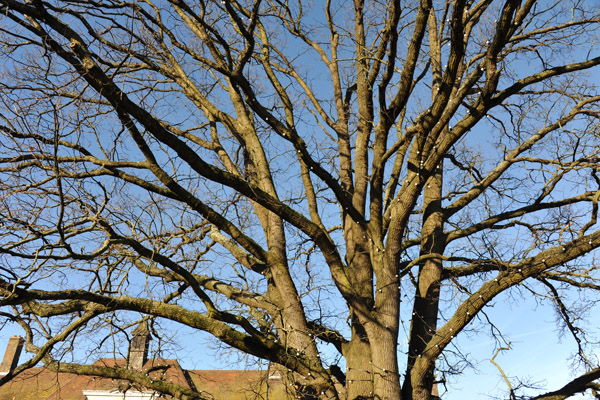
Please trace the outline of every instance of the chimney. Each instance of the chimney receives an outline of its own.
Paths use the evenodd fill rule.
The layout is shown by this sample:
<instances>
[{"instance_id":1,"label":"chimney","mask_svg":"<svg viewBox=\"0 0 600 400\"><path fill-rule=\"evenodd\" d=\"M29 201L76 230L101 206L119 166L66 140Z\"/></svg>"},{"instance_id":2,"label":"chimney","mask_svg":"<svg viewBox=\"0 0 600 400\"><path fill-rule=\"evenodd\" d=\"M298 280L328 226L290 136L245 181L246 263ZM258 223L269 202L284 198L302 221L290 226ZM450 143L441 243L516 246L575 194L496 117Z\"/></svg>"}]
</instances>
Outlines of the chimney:
<instances>
[{"instance_id":1,"label":"chimney","mask_svg":"<svg viewBox=\"0 0 600 400\"><path fill-rule=\"evenodd\" d=\"M151 337L148 327L147 321L144 321L132 332L133 336L130 345L128 356L128 368L138 370L142 369L147 360L149 344Z\"/></svg>"},{"instance_id":2,"label":"chimney","mask_svg":"<svg viewBox=\"0 0 600 400\"><path fill-rule=\"evenodd\" d=\"M9 340L2 363L0 365L0 376L6 375L14 369L18 364L19 359L24 342L23 338L19 336L12 336Z\"/></svg>"}]
</instances>

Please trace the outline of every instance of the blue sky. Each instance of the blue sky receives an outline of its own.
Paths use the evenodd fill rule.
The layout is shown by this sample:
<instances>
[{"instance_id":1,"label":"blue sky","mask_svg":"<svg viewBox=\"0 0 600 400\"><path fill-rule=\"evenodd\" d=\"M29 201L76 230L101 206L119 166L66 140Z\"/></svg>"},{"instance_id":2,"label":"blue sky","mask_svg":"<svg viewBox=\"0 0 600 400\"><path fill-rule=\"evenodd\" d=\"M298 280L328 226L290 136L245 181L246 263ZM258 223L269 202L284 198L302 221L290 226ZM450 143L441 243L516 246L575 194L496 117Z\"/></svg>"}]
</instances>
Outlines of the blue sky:
<instances>
[{"instance_id":1,"label":"blue sky","mask_svg":"<svg viewBox=\"0 0 600 400\"><path fill-rule=\"evenodd\" d=\"M517 377L535 383L544 388L544 390L524 393L534 394L559 389L580 373L582 369L573 369L570 361L577 348L575 340L567 334L561 337L556 325L556 312L547 304L535 304L530 300L525 300L521 303L509 305L510 300L504 293L496 302L496 307L486 309L487 314L503 333L504 337L511 345L511 350L501 352L495 359L508 377ZM456 377L448 387L449 392L443 398L449 400L469 398L506 398L507 386L498 369L489 361L495 354L496 344L489 336L485 330L475 336L459 335L456 343L466 353L470 353L474 360L479 360L475 364L476 370L468 369L460 377ZM591 317L590 325L595 328L600 321L590 313ZM510 380L513 385L517 383L514 378Z\"/></svg>"}]
</instances>

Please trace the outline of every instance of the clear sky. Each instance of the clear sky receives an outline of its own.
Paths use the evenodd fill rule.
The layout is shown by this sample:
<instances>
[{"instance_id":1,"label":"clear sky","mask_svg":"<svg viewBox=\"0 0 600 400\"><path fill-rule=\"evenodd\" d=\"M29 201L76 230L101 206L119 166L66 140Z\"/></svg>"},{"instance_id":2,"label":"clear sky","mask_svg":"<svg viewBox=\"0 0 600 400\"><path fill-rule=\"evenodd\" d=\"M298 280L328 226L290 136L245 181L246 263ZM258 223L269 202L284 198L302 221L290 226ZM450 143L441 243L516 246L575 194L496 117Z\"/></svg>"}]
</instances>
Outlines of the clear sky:
<instances>
[{"instance_id":1,"label":"clear sky","mask_svg":"<svg viewBox=\"0 0 600 400\"><path fill-rule=\"evenodd\" d=\"M504 295L495 301L495 307L487 309L486 313L503 333L504 337L511 345L511 350L500 352L495 360L509 378L515 387L518 383L515 377L537 385L545 390L525 393L538 394L559 389L583 371L579 369L575 369L572 364L572 356L577 350L576 341L568 334L561 336L557 327L555 310L546 303L536 305L530 300L524 300L517 304ZM475 336L459 335L457 344L465 354L470 354L474 360L479 360L474 365L475 369L467 369L460 377L455 377L448 387L449 392L445 396L441 390L443 400L494 398L506 398L507 386L497 367L490 362L495 353L496 345L489 335L489 331L482 331ZM592 310L589 314L592 326L597 327L599 321ZM587 354L593 358L599 354ZM592 398L580 396L576 398Z\"/></svg>"}]
</instances>

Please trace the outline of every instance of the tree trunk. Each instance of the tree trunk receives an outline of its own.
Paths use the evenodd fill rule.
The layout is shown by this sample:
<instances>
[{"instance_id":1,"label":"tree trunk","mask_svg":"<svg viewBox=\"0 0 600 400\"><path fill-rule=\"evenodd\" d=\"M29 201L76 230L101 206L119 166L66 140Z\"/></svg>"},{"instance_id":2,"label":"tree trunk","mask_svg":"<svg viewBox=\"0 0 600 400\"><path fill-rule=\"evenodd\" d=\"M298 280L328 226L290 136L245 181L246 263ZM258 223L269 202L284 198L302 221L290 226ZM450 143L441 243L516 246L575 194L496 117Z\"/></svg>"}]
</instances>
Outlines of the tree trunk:
<instances>
[{"instance_id":1,"label":"tree trunk","mask_svg":"<svg viewBox=\"0 0 600 400\"><path fill-rule=\"evenodd\" d=\"M375 322L371 323L366 327L371 346L374 390L375 399L400 400L399 377L397 350L399 319L399 297L397 267L393 266L387 258L384 251L375 250L372 254L373 263L377 274L375 305L373 318Z\"/></svg>"},{"instance_id":2,"label":"tree trunk","mask_svg":"<svg viewBox=\"0 0 600 400\"><path fill-rule=\"evenodd\" d=\"M376 329L377 339L372 340L374 393L375 393L374 399L396 400L400 400L399 379L397 352L397 335L395 330L388 327L381 326Z\"/></svg>"},{"instance_id":3,"label":"tree trunk","mask_svg":"<svg viewBox=\"0 0 600 400\"><path fill-rule=\"evenodd\" d=\"M344 352L347 362L346 385L346 399L350 400L354 400L372 398L373 389L373 375L371 349L365 330L355 317L352 320L352 333L351 340L345 345Z\"/></svg>"},{"instance_id":4,"label":"tree trunk","mask_svg":"<svg viewBox=\"0 0 600 400\"><path fill-rule=\"evenodd\" d=\"M435 333L437 326L440 286L442 271L442 263L440 259L427 259L420 267L418 279L418 288L415 298L409 342L409 350L407 371L402 390L404 400L429 400L433 389L434 375L434 370L420 371L413 368L416 360L421 354ZM442 254L445 247L445 240L443 232L443 211L441 206L442 186L442 170L441 165L428 181L424 191L424 210L422 230L421 255L434 254Z\"/></svg>"},{"instance_id":5,"label":"tree trunk","mask_svg":"<svg viewBox=\"0 0 600 400\"><path fill-rule=\"evenodd\" d=\"M372 397L373 391L372 357L370 343L365 328L360 322L356 314L351 309L351 338L344 348L344 355L346 359L346 375L347 399L351 400L358 399L366 399ZM372 284L373 284L371 259L370 260L366 234L350 217L346 217L345 239L348 250L346 257L349 268L350 277L357 292L360 296L363 303L369 305L373 304Z\"/></svg>"}]
</instances>

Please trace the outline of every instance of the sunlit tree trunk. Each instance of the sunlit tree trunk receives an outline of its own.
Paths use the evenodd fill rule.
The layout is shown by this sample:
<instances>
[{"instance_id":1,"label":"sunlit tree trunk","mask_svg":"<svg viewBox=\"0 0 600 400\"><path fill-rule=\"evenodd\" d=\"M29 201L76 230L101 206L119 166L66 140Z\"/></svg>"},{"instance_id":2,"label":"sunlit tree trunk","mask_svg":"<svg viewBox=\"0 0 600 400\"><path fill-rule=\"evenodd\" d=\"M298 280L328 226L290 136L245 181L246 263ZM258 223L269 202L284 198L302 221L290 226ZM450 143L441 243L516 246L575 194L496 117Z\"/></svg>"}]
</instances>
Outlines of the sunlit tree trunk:
<instances>
[{"instance_id":1,"label":"sunlit tree trunk","mask_svg":"<svg viewBox=\"0 0 600 400\"><path fill-rule=\"evenodd\" d=\"M346 395L348 399L367 398L373 394L373 385L371 344L365 328L356 312L351 310L350 322L351 336L349 341L344 348L344 355L346 359L346 382L347 391ZM360 295L362 303L373 305L372 287L373 283L371 262L369 251L368 239L365 232L350 219L346 218L345 240L348 251L346 256L350 277L356 290Z\"/></svg>"}]
</instances>

